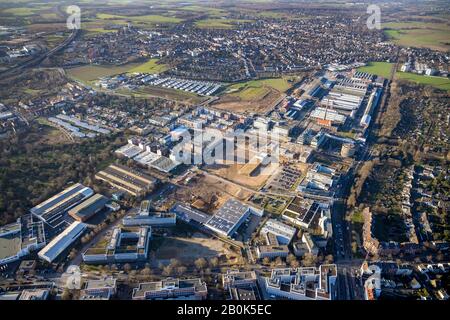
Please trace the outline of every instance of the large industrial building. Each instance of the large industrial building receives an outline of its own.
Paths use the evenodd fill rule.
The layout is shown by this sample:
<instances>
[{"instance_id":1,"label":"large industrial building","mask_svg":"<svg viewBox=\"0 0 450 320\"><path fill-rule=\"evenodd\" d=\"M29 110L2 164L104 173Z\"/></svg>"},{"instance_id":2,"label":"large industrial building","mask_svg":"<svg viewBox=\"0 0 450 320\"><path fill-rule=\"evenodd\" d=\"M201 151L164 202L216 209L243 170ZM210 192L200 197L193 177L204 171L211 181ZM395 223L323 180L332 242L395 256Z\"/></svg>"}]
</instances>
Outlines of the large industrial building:
<instances>
[{"instance_id":1,"label":"large industrial building","mask_svg":"<svg viewBox=\"0 0 450 320\"><path fill-rule=\"evenodd\" d=\"M44 246L46 242L43 222L41 221L36 222L31 215L25 215L17 220L17 222L0 227L0 265L3 265L17 261L31 253L32 251L36 251Z\"/></svg>"},{"instance_id":2,"label":"large industrial building","mask_svg":"<svg viewBox=\"0 0 450 320\"><path fill-rule=\"evenodd\" d=\"M59 255L63 253L66 249L78 239L86 229L87 225L81 222L75 221L73 223L57 236L41 250L39 251L38 256L42 259L50 263L54 262Z\"/></svg>"},{"instance_id":3,"label":"large industrial building","mask_svg":"<svg viewBox=\"0 0 450 320\"><path fill-rule=\"evenodd\" d=\"M304 267L293 269L289 268L279 269L273 269L270 277L264 278L265 289L268 295L295 300L336 300L336 289L337 267L334 265L322 265L318 268L312 267Z\"/></svg>"},{"instance_id":4,"label":"large industrial building","mask_svg":"<svg viewBox=\"0 0 450 320\"><path fill-rule=\"evenodd\" d=\"M32 214L51 226L54 227L62 222L62 214L68 210L94 194L94 192L91 188L83 186L82 184L77 183L67 188L58 194L36 206L29 210Z\"/></svg>"},{"instance_id":5,"label":"large industrial building","mask_svg":"<svg viewBox=\"0 0 450 320\"><path fill-rule=\"evenodd\" d=\"M83 222L87 220L97 213L102 210L109 201L109 199L104 196L100 194L95 194L95 195L69 210L68 214L78 221Z\"/></svg>"},{"instance_id":6,"label":"large industrial building","mask_svg":"<svg viewBox=\"0 0 450 320\"><path fill-rule=\"evenodd\" d=\"M104 181L108 183L114 187L124 191L134 196L142 196L153 190L157 181L158 180L148 175L141 172L122 165L114 164L101 171L96 174L96 179Z\"/></svg>"},{"instance_id":7,"label":"large industrial building","mask_svg":"<svg viewBox=\"0 0 450 320\"><path fill-rule=\"evenodd\" d=\"M184 222L192 225L196 227L202 227L208 222L211 217L207 214L189 206L185 204L181 203L177 203L171 208L170 212L174 213L178 219Z\"/></svg>"},{"instance_id":8,"label":"large industrial building","mask_svg":"<svg viewBox=\"0 0 450 320\"><path fill-rule=\"evenodd\" d=\"M253 212L260 215L260 210L257 210L249 206L244 204L237 200L230 198L221 207L205 225L208 228L220 235L227 237L231 237L245 219Z\"/></svg>"},{"instance_id":9,"label":"large industrial building","mask_svg":"<svg viewBox=\"0 0 450 320\"><path fill-rule=\"evenodd\" d=\"M154 282L140 283L138 287L133 290L132 299L135 300L160 300L164 299L171 300L201 300L206 298L207 294L207 288L206 283L199 278L182 280L169 278L169 279Z\"/></svg>"}]
</instances>

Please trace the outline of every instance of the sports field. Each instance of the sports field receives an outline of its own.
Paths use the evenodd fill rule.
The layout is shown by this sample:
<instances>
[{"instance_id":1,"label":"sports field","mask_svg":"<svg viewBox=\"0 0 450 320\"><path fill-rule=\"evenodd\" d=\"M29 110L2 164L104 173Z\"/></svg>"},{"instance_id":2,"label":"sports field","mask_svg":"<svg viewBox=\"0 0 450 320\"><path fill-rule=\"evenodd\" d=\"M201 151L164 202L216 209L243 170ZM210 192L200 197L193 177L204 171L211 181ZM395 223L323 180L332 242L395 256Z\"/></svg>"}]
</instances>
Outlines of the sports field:
<instances>
[{"instance_id":1,"label":"sports field","mask_svg":"<svg viewBox=\"0 0 450 320\"><path fill-rule=\"evenodd\" d=\"M392 68L394 65L393 63L381 62L369 62L366 66L358 68L358 71L364 72L377 75L385 78L389 78L391 73Z\"/></svg>"}]
</instances>

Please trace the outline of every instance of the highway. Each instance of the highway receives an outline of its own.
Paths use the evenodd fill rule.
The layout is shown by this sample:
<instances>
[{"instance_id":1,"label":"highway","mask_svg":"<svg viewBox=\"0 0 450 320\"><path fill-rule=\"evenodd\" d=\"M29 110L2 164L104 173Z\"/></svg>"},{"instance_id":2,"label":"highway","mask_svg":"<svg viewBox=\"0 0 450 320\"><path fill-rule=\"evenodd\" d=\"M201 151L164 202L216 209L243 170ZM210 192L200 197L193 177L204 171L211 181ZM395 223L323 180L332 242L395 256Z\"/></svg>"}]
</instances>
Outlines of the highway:
<instances>
[{"instance_id":1,"label":"highway","mask_svg":"<svg viewBox=\"0 0 450 320\"><path fill-rule=\"evenodd\" d=\"M43 61L47 58L51 57L54 54L62 50L68 45L80 34L80 30L75 28L68 38L67 38L60 44L56 47L29 60L22 63L7 70L0 72L0 74L3 78L7 78L7 77L16 75L16 74L24 69L32 67L37 66Z\"/></svg>"}]
</instances>

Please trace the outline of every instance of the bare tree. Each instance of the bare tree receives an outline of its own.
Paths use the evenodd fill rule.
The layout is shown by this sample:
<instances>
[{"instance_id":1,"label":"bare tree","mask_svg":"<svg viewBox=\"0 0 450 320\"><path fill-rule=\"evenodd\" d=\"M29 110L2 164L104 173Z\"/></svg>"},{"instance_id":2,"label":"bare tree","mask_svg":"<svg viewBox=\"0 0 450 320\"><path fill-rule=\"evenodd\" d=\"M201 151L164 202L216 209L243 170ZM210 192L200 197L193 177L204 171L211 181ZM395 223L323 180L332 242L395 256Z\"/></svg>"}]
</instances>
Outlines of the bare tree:
<instances>
[{"instance_id":1,"label":"bare tree","mask_svg":"<svg viewBox=\"0 0 450 320\"><path fill-rule=\"evenodd\" d=\"M197 258L199 259L196 259L194 263L197 269L201 270L203 269L207 266L207 262L206 259L202 258Z\"/></svg>"}]
</instances>

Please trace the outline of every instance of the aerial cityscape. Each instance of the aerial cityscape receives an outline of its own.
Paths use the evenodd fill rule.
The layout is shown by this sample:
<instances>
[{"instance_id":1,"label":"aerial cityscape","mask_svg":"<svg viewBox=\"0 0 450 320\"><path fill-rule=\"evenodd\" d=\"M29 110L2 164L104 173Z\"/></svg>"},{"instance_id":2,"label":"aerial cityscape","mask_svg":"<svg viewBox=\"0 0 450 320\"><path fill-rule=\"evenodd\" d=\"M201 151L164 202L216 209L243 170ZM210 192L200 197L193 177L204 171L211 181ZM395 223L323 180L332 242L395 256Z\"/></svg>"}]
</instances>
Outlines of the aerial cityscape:
<instances>
[{"instance_id":1,"label":"aerial cityscape","mask_svg":"<svg viewBox=\"0 0 450 320\"><path fill-rule=\"evenodd\" d=\"M411 0L78 0L0 1L0 303L4 300L182 300L261 301L267 305L278 300L449 300L450 290L450 0L417 1Z\"/></svg>"}]
</instances>

